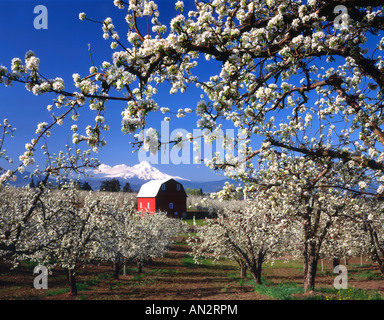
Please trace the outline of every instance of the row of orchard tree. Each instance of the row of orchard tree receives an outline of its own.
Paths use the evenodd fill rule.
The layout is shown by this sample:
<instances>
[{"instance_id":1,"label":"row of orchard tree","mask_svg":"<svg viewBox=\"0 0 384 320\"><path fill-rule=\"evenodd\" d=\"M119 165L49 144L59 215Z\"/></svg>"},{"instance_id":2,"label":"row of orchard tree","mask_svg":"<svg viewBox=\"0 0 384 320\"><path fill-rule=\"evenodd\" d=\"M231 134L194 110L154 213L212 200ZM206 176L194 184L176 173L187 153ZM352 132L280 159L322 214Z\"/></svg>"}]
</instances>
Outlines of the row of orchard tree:
<instances>
[{"instance_id":1,"label":"row of orchard tree","mask_svg":"<svg viewBox=\"0 0 384 320\"><path fill-rule=\"evenodd\" d=\"M210 195L213 199L221 201L222 205L214 204L217 208L217 219L208 220L206 225L202 227L197 235L189 240L197 262L199 258L207 254L217 259L230 256L237 261L243 276L248 269L257 285L261 282L261 271L264 262L283 257L287 259L300 258L303 262L303 284L306 291L314 289L318 264L321 258L330 258L336 267L342 257L368 256L377 265L384 276L384 232L382 227L384 219L384 204L380 196L374 196L374 191L378 186L366 186L362 192L359 186L365 181L372 181L366 174L365 169L357 170L349 163L302 157L288 151L279 152L265 145L259 152L259 162L256 170L252 165L246 169L253 174L236 187L228 182L221 191ZM239 194L243 195L243 200L238 200ZM205 204L209 204L210 199L204 199Z\"/></svg>"},{"instance_id":2,"label":"row of orchard tree","mask_svg":"<svg viewBox=\"0 0 384 320\"><path fill-rule=\"evenodd\" d=\"M133 145L154 155L163 143L188 149L193 142L197 155L193 163L203 161L209 167L243 183L239 192L254 205L271 208L265 219L272 222L258 227L256 218L247 219L233 213L233 220L239 219L239 227L245 228L245 240L251 249L252 224L256 224L256 229L280 235L290 231L299 238L304 264L306 290L313 288L318 258L325 252L365 247L367 233L370 246L366 250L381 264L381 236L376 227L381 221L380 204L375 202L384 200L384 58L384 13L382 0L341 0L337 2L328 0L197 0L193 3L177 1L173 16L166 2L147 0L114 0L113 4L120 10L127 10L123 22L128 24L119 31L111 16L99 21L83 12L79 14L80 20L99 24L112 50L112 56L92 65L86 74L73 73L74 91L69 90L65 80L59 77L51 79L40 72L40 60L33 51L28 51L23 58L14 57L9 67L0 65L0 82L8 86L21 84L35 95L50 93L55 95L53 102L46 108L52 117L50 121L37 124L36 134L28 141L15 169L2 171L0 186L35 163L35 156L44 141L48 141L52 130L64 122L71 122L72 145L77 146L87 144L92 150L81 159L88 160L91 153L106 145L107 117L111 112L108 102L114 100L126 104L122 114L122 132L133 134ZM199 130L197 136L184 130L168 141L150 115L161 110L168 122L177 117L177 126L184 122L189 129L191 119ZM40 169L45 177L70 168L76 171L83 164L72 162L73 158L61 152L55 162L48 160L46 169ZM194 93L190 86L198 87L201 101L182 98L188 105L175 107L171 97L156 97L166 92L172 94ZM206 141L220 141L224 145L201 158L199 147L202 130ZM9 161L9 156L3 147L5 135L14 132L5 118L0 145L0 157ZM86 106L96 115L90 123L76 122ZM232 221L232 216L223 219L223 235L231 233L226 225ZM223 135L224 128L236 129L239 135ZM247 264L250 271L260 260L253 258ZM9 239L6 229L0 238ZM360 241L359 245L345 244ZM269 231L269 224L277 230ZM161 10L167 11L166 15L160 15ZM227 246L237 246L228 241ZM159 106L157 101L167 104Z\"/></svg>"},{"instance_id":3,"label":"row of orchard tree","mask_svg":"<svg viewBox=\"0 0 384 320\"><path fill-rule=\"evenodd\" d=\"M33 261L51 270L56 267L65 271L71 294L77 295L76 276L79 268L87 264L94 264L102 262L112 263L114 278L118 278L123 265L128 262L135 262L140 273L145 262L154 258L161 257L172 242L172 237L186 229L180 220L172 219L161 213L139 215L131 201L122 195L94 192L83 193L73 188L58 190L4 187L0 192L0 232L3 236L0 240L0 258L13 263L15 267L22 261L27 260Z\"/></svg>"}]
</instances>

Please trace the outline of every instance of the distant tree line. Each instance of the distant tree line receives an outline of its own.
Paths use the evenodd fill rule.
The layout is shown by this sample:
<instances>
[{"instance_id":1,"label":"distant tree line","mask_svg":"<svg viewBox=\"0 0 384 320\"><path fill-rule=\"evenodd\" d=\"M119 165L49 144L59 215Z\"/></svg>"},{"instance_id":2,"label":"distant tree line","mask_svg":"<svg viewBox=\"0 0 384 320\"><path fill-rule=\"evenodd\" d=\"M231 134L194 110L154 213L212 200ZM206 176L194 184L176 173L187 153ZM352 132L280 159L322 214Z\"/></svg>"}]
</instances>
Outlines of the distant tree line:
<instances>
[{"instance_id":1,"label":"distant tree line","mask_svg":"<svg viewBox=\"0 0 384 320\"><path fill-rule=\"evenodd\" d=\"M103 181L100 187L100 191L118 192L121 191L121 188L119 180L115 178L112 179ZM129 182L126 182L124 186L123 187L123 192L133 192L133 190L131 187Z\"/></svg>"},{"instance_id":2,"label":"distant tree line","mask_svg":"<svg viewBox=\"0 0 384 320\"><path fill-rule=\"evenodd\" d=\"M204 195L202 188L199 189L195 188L196 189L190 188L186 188L185 190L188 195Z\"/></svg>"},{"instance_id":3,"label":"distant tree line","mask_svg":"<svg viewBox=\"0 0 384 320\"><path fill-rule=\"evenodd\" d=\"M114 179L106 180L102 181L101 185L99 190L102 191L117 192L121 191L121 188L120 183L118 179L112 178ZM84 182L75 182L75 189L78 190L92 191L93 190L90 184L86 181ZM33 178L32 178L29 184L30 189L31 188L38 188L41 183L41 181L39 181L35 182ZM131 187L129 182L126 182L123 187L122 191L125 192L133 192L133 190ZM62 186L57 186L60 187Z\"/></svg>"},{"instance_id":4,"label":"distant tree line","mask_svg":"<svg viewBox=\"0 0 384 320\"><path fill-rule=\"evenodd\" d=\"M91 186L87 181L83 182L80 182L78 181L73 183L74 187L73 188L77 190L79 190L92 191L93 190ZM32 178L29 184L29 188L38 188L43 182L39 180L40 181L35 182L33 178ZM63 184L59 184L58 186L57 184L57 188L61 188L65 185Z\"/></svg>"}]
</instances>

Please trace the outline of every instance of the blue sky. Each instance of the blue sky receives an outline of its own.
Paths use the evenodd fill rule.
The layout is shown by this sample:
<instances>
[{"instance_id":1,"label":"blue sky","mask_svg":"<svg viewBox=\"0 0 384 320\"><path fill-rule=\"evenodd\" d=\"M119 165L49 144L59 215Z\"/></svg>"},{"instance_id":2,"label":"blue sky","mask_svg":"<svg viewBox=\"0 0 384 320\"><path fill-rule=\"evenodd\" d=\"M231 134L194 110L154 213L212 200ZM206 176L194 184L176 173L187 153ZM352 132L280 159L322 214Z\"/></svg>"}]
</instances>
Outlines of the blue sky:
<instances>
[{"instance_id":1,"label":"blue sky","mask_svg":"<svg viewBox=\"0 0 384 320\"><path fill-rule=\"evenodd\" d=\"M87 16L99 21L108 17L112 17L117 30L121 36L126 34L127 26L124 19L127 10L120 10L115 7L112 0L52 1L42 1L1 0L0 23L0 64L10 68L12 58L19 57L23 60L25 53L32 49L40 60L40 71L47 78L63 77L68 91L77 89L72 85L72 73L78 73L83 76L88 75L91 64L87 44L91 45L92 57L96 65L100 66L103 61L110 61L113 51L110 47L110 41L102 38L103 33L99 24L79 20L78 16L80 12L85 12ZM34 135L37 124L41 121L49 122L50 116L46 108L56 96L52 94L36 96L26 90L22 84L14 83L12 87L0 86L0 118L8 118L11 124L17 128L15 138L7 140L4 147L14 160L14 168L18 162L18 156L24 152L24 146ZM106 135L107 145L94 155L102 162L111 166L123 163L130 166L139 162L137 153L132 154L131 137L121 132L121 112L125 107L125 102L109 102L107 106L106 120L111 129ZM203 165L189 164L171 165L153 165L158 169L166 173L194 180L217 180L218 176ZM190 88L184 95L169 95L169 88L163 87L155 98L160 107L181 108L191 107L193 110L200 98L200 89ZM57 151L71 139L71 133L68 129L72 122L68 121L61 127L56 127L48 141L49 150ZM33 12L36 5L45 5L48 11L48 29L35 29L33 23L38 14ZM159 5L161 21L168 21L171 15L175 14L174 1L160 0ZM196 128L195 120L177 119L170 122L170 132L183 127L189 131ZM84 108L78 124L80 128L96 116ZM164 115L159 112L150 118L149 125L159 129ZM37 154L35 162L43 165L43 158ZM187 11L191 2L185 1Z\"/></svg>"}]
</instances>

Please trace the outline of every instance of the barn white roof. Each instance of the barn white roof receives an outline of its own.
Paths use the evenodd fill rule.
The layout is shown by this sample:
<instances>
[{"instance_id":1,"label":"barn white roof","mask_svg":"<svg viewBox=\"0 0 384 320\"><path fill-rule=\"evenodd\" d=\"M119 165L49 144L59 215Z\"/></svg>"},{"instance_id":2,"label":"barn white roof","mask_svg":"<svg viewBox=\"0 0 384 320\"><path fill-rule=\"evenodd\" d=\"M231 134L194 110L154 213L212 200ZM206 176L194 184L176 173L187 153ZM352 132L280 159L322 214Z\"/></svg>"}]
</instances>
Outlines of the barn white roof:
<instances>
[{"instance_id":1,"label":"barn white roof","mask_svg":"<svg viewBox=\"0 0 384 320\"><path fill-rule=\"evenodd\" d=\"M156 197L156 196L158 193L162 184L172 179L170 177L169 179L157 180L152 180L142 185L138 194L137 197L149 198Z\"/></svg>"}]
</instances>

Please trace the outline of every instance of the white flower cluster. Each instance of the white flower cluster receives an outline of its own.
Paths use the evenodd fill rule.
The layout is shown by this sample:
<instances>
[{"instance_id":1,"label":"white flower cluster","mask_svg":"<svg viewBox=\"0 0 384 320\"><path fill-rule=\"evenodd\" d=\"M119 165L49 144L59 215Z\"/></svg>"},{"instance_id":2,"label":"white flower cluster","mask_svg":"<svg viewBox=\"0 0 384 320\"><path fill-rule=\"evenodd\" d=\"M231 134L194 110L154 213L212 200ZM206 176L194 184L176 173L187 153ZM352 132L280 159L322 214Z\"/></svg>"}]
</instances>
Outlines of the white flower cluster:
<instances>
[{"instance_id":1,"label":"white flower cluster","mask_svg":"<svg viewBox=\"0 0 384 320\"><path fill-rule=\"evenodd\" d=\"M159 137L157 132L154 128L150 128L145 131L145 137L143 146L144 150L149 151L152 155L156 155L159 147Z\"/></svg>"}]
</instances>

